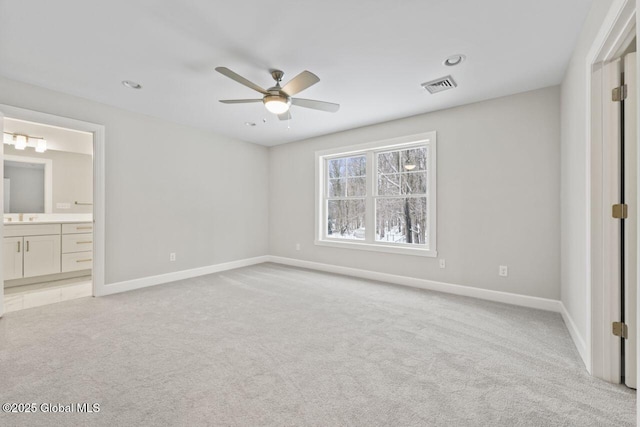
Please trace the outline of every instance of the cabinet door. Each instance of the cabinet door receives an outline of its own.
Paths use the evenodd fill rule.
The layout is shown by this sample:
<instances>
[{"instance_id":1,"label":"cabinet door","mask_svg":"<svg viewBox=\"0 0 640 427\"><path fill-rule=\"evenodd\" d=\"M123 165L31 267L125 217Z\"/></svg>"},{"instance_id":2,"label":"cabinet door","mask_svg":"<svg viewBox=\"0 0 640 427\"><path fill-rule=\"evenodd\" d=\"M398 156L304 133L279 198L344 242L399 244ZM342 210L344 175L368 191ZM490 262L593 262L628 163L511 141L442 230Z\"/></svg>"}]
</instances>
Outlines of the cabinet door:
<instances>
[{"instance_id":1,"label":"cabinet door","mask_svg":"<svg viewBox=\"0 0 640 427\"><path fill-rule=\"evenodd\" d=\"M23 277L23 237L11 237L9 238L4 238L3 257L3 276L4 280L9 280Z\"/></svg>"},{"instance_id":2,"label":"cabinet door","mask_svg":"<svg viewBox=\"0 0 640 427\"><path fill-rule=\"evenodd\" d=\"M24 237L24 278L36 276L59 273L61 272L61 240L60 235L51 235L47 236L28 236Z\"/></svg>"}]
</instances>

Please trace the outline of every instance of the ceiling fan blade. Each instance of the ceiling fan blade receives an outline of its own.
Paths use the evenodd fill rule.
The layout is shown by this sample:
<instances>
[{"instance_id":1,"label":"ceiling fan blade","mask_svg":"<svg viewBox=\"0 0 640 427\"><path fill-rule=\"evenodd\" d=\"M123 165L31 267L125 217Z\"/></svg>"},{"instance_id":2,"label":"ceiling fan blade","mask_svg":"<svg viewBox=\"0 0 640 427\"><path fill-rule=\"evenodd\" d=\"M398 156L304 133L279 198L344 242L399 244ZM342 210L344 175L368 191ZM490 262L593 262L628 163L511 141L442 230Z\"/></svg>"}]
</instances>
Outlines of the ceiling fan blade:
<instances>
[{"instance_id":1,"label":"ceiling fan blade","mask_svg":"<svg viewBox=\"0 0 640 427\"><path fill-rule=\"evenodd\" d=\"M328 102L313 100L297 98L292 98L291 102L294 105L306 108L314 109L334 113L338 111L341 105L337 104Z\"/></svg>"},{"instance_id":2,"label":"ceiling fan blade","mask_svg":"<svg viewBox=\"0 0 640 427\"><path fill-rule=\"evenodd\" d=\"M260 99L235 99L233 100L219 100L219 102L227 104L233 104L250 103L261 102L264 100Z\"/></svg>"},{"instance_id":3,"label":"ceiling fan blade","mask_svg":"<svg viewBox=\"0 0 640 427\"><path fill-rule=\"evenodd\" d=\"M290 120L292 117L290 111L285 111L287 112L278 115L278 117L279 119L284 121L285 120Z\"/></svg>"},{"instance_id":4,"label":"ceiling fan blade","mask_svg":"<svg viewBox=\"0 0 640 427\"><path fill-rule=\"evenodd\" d=\"M287 83L282 89L284 92L290 96L292 96L298 93L319 82L320 80L316 75L310 72L305 70L299 74Z\"/></svg>"},{"instance_id":5,"label":"ceiling fan blade","mask_svg":"<svg viewBox=\"0 0 640 427\"><path fill-rule=\"evenodd\" d=\"M266 95L268 92L264 89L259 86L236 73L229 69L225 67L218 67L214 69L224 75L239 83L248 87L256 91Z\"/></svg>"}]
</instances>

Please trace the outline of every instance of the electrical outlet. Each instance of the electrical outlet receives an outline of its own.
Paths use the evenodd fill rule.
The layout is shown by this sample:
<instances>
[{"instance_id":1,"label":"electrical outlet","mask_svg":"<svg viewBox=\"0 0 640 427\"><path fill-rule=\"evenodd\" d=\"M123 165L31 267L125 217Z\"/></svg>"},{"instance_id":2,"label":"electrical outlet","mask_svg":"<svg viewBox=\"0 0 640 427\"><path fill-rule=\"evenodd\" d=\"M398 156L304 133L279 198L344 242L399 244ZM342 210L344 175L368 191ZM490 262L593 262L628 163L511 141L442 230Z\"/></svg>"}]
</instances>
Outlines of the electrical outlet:
<instances>
[{"instance_id":1,"label":"electrical outlet","mask_svg":"<svg viewBox=\"0 0 640 427\"><path fill-rule=\"evenodd\" d=\"M171 252L169 258L171 262L176 261L176 253L174 252L172 254Z\"/></svg>"},{"instance_id":2,"label":"electrical outlet","mask_svg":"<svg viewBox=\"0 0 640 427\"><path fill-rule=\"evenodd\" d=\"M446 265L445 259L439 259L439 266L442 270L443 269L447 266Z\"/></svg>"},{"instance_id":3,"label":"electrical outlet","mask_svg":"<svg viewBox=\"0 0 640 427\"><path fill-rule=\"evenodd\" d=\"M299 250L297 251L301 250L301 246L300 243L297 243L296 246L296 250Z\"/></svg>"},{"instance_id":4,"label":"electrical outlet","mask_svg":"<svg viewBox=\"0 0 640 427\"><path fill-rule=\"evenodd\" d=\"M502 265L500 266L499 267L499 276L506 277L508 276L508 267L503 265Z\"/></svg>"}]
</instances>

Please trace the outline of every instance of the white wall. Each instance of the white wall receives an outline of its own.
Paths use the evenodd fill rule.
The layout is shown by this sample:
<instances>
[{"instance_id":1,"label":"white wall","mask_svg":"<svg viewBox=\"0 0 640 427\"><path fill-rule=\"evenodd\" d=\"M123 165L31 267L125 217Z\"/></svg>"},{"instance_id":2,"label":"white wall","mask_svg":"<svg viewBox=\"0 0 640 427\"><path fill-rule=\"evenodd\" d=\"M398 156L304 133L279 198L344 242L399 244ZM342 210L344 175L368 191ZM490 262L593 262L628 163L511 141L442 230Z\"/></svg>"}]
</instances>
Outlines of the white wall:
<instances>
[{"instance_id":1,"label":"white wall","mask_svg":"<svg viewBox=\"0 0 640 427\"><path fill-rule=\"evenodd\" d=\"M507 292L553 299L560 298L559 207L559 106L559 87L553 87L329 135L274 147L270 151L270 253L274 255ZM438 149L437 249L440 257L446 259L446 269L438 269L438 259L319 246L314 246L314 151L419 133L436 130ZM509 278L498 277L498 268L500 264L509 266ZM301 244L301 251L295 251L296 242Z\"/></svg>"},{"instance_id":2,"label":"white wall","mask_svg":"<svg viewBox=\"0 0 640 427\"><path fill-rule=\"evenodd\" d=\"M106 284L253 257L267 254L268 246L268 150L264 147L96 103L91 101L6 79L0 77L0 103L105 125L106 131ZM169 252L177 252L177 262L169 263Z\"/></svg>"},{"instance_id":3,"label":"white wall","mask_svg":"<svg viewBox=\"0 0 640 427\"><path fill-rule=\"evenodd\" d=\"M583 340L587 339L588 322L587 303L587 289L589 246L587 239L587 214L590 209L587 200L587 185L589 180L586 169L588 144L586 132L587 126L587 108L589 104L587 98L587 55L611 5L612 0L600 0L594 2L581 34L566 72L561 88L561 257L562 261L561 276L561 299Z\"/></svg>"}]
</instances>

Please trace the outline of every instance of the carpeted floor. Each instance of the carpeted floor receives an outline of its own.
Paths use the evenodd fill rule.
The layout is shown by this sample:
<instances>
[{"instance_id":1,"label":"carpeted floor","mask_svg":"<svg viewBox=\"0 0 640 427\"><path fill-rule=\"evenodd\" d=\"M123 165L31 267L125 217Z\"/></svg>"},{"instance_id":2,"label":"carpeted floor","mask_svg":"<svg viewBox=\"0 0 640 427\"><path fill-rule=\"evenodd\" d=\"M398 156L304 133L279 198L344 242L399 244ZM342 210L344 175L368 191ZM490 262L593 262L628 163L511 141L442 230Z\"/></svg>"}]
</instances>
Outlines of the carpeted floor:
<instances>
[{"instance_id":1,"label":"carpeted floor","mask_svg":"<svg viewBox=\"0 0 640 427\"><path fill-rule=\"evenodd\" d=\"M635 426L635 392L592 378L586 373L559 314L270 264L264 264L101 298L88 298L7 314L0 322L0 402L51 404L100 403L99 413L0 414L0 425L191 426L206 425L239 426Z\"/></svg>"}]
</instances>

